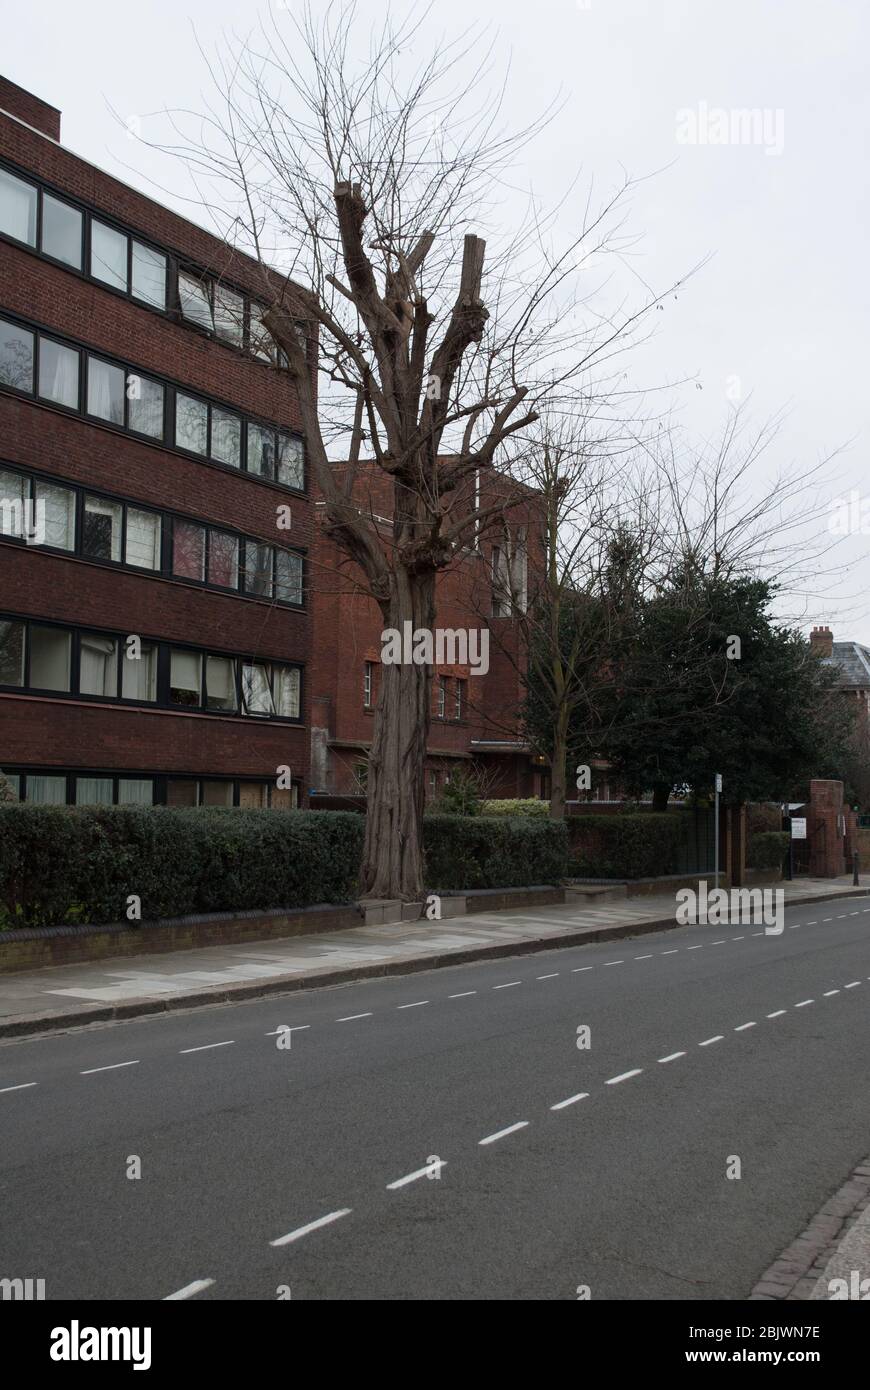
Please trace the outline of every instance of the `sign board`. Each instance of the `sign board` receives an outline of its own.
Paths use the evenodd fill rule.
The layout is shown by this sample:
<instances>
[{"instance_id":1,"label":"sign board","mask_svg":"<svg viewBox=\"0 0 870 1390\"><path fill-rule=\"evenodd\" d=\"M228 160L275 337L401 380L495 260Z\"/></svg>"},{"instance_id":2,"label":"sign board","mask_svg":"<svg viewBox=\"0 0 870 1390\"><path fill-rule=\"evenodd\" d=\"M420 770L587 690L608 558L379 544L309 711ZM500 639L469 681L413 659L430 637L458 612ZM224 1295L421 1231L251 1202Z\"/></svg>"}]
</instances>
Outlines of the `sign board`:
<instances>
[{"instance_id":1,"label":"sign board","mask_svg":"<svg viewBox=\"0 0 870 1390\"><path fill-rule=\"evenodd\" d=\"M722 775L717 773L715 776L715 790L718 794L722 792Z\"/></svg>"},{"instance_id":2,"label":"sign board","mask_svg":"<svg viewBox=\"0 0 870 1390\"><path fill-rule=\"evenodd\" d=\"M805 840L807 837L807 822L806 818L791 817L791 835L792 839L801 839Z\"/></svg>"}]
</instances>

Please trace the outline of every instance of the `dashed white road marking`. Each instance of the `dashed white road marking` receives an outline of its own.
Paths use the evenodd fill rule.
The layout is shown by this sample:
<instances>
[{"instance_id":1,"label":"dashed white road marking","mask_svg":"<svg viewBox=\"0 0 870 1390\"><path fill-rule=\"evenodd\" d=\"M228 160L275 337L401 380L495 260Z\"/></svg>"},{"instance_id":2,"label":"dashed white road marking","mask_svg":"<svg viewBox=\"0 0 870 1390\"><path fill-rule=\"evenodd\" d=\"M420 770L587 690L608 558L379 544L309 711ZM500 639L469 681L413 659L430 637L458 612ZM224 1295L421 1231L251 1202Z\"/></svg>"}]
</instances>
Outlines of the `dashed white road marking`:
<instances>
[{"instance_id":1,"label":"dashed white road marking","mask_svg":"<svg viewBox=\"0 0 870 1390\"><path fill-rule=\"evenodd\" d=\"M860 985L861 981L856 981L847 984L843 987L847 989L857 987Z\"/></svg>"},{"instance_id":2,"label":"dashed white road marking","mask_svg":"<svg viewBox=\"0 0 870 1390\"><path fill-rule=\"evenodd\" d=\"M186 1049L181 1049L180 1054L192 1053L204 1050L208 1050L229 1045L233 1045L234 1040L228 1040L222 1042L214 1043ZM278 1030L279 1032L284 1030Z\"/></svg>"},{"instance_id":3,"label":"dashed white road marking","mask_svg":"<svg viewBox=\"0 0 870 1390\"><path fill-rule=\"evenodd\" d=\"M774 1012L767 1014L766 1018L771 1019L784 1015L787 1010L781 1009Z\"/></svg>"},{"instance_id":4,"label":"dashed white road marking","mask_svg":"<svg viewBox=\"0 0 870 1390\"><path fill-rule=\"evenodd\" d=\"M824 997L829 997L837 994L841 991L838 989L833 989L828 991L824 992Z\"/></svg>"},{"instance_id":5,"label":"dashed white road marking","mask_svg":"<svg viewBox=\"0 0 870 1390\"><path fill-rule=\"evenodd\" d=\"M555 1104L549 1108L553 1111L557 1111L567 1107L587 1097L589 1093L578 1093L560 1102Z\"/></svg>"},{"instance_id":6,"label":"dashed white road marking","mask_svg":"<svg viewBox=\"0 0 870 1390\"><path fill-rule=\"evenodd\" d=\"M334 1211L289 1233L288 1234L270 1242L271 1247L280 1247L293 1242L318 1229L332 1223L349 1214L353 1210L348 1208Z\"/></svg>"},{"instance_id":7,"label":"dashed white road marking","mask_svg":"<svg viewBox=\"0 0 870 1390\"><path fill-rule=\"evenodd\" d=\"M191 1297L214 1284L214 1279L201 1279L193 1282L172 1294L165 1297L163 1301L172 1301L183 1300Z\"/></svg>"},{"instance_id":8,"label":"dashed white road marking","mask_svg":"<svg viewBox=\"0 0 870 1390\"><path fill-rule=\"evenodd\" d=\"M429 1003L429 1000L422 1000L396 1007L400 1010L423 1006Z\"/></svg>"},{"instance_id":9,"label":"dashed white road marking","mask_svg":"<svg viewBox=\"0 0 870 1390\"><path fill-rule=\"evenodd\" d=\"M742 1025L740 1025L734 1028L734 1031L744 1031L757 1025L753 1020Z\"/></svg>"},{"instance_id":10,"label":"dashed white road marking","mask_svg":"<svg viewBox=\"0 0 870 1390\"><path fill-rule=\"evenodd\" d=\"M613 1085L618 1084L625 1080L640 1074L643 1069L637 1068L628 1071L609 1079L604 1083L607 1085Z\"/></svg>"},{"instance_id":11,"label":"dashed white road marking","mask_svg":"<svg viewBox=\"0 0 870 1390\"><path fill-rule=\"evenodd\" d=\"M797 1008L804 1007L815 1002L814 999L810 998L797 1003L792 1007Z\"/></svg>"},{"instance_id":12,"label":"dashed white road marking","mask_svg":"<svg viewBox=\"0 0 870 1390\"><path fill-rule=\"evenodd\" d=\"M140 1064L138 1059L133 1061L122 1062L91 1069L83 1070L79 1073L82 1075L96 1074L96 1073Z\"/></svg>"},{"instance_id":13,"label":"dashed white road marking","mask_svg":"<svg viewBox=\"0 0 870 1390\"><path fill-rule=\"evenodd\" d=\"M364 1018L373 1016L373 1012L365 1012L359 1014L341 1017L336 1020L338 1022L353 1021Z\"/></svg>"},{"instance_id":14,"label":"dashed white road marking","mask_svg":"<svg viewBox=\"0 0 870 1390\"><path fill-rule=\"evenodd\" d=\"M695 945L689 946L685 949L692 950L703 949L703 944L699 944Z\"/></svg>"},{"instance_id":15,"label":"dashed white road marking","mask_svg":"<svg viewBox=\"0 0 870 1390\"><path fill-rule=\"evenodd\" d=\"M697 1045L700 1047L705 1047L721 1040L723 1041L724 1035L717 1035L702 1041Z\"/></svg>"},{"instance_id":16,"label":"dashed white road marking","mask_svg":"<svg viewBox=\"0 0 870 1390\"><path fill-rule=\"evenodd\" d=\"M491 987L494 989L502 989L516 986L521 985L522 981L514 981L510 982L504 983Z\"/></svg>"},{"instance_id":17,"label":"dashed white road marking","mask_svg":"<svg viewBox=\"0 0 870 1390\"><path fill-rule=\"evenodd\" d=\"M440 1176L440 1171L446 1164L446 1160L437 1160L393 1182L386 1185L386 1190L390 1191L399 1189L425 1176Z\"/></svg>"},{"instance_id":18,"label":"dashed white road marking","mask_svg":"<svg viewBox=\"0 0 870 1390\"><path fill-rule=\"evenodd\" d=\"M620 960L609 961L604 963L606 967L607 966L618 965L626 962L620 958Z\"/></svg>"},{"instance_id":19,"label":"dashed white road marking","mask_svg":"<svg viewBox=\"0 0 870 1390\"><path fill-rule=\"evenodd\" d=\"M477 992L475 989L470 991L462 992L449 995L448 998L453 999L460 998L469 997L476 994Z\"/></svg>"},{"instance_id":20,"label":"dashed white road marking","mask_svg":"<svg viewBox=\"0 0 870 1390\"><path fill-rule=\"evenodd\" d=\"M807 921L806 925L814 925L818 924L817 920Z\"/></svg>"},{"instance_id":21,"label":"dashed white road marking","mask_svg":"<svg viewBox=\"0 0 870 1390\"><path fill-rule=\"evenodd\" d=\"M559 972L553 972L553 973L540 976L535 978L538 980L542 980L559 977Z\"/></svg>"},{"instance_id":22,"label":"dashed white road marking","mask_svg":"<svg viewBox=\"0 0 870 1390\"><path fill-rule=\"evenodd\" d=\"M730 939L733 941L741 941L745 939L745 934L744 936L740 936Z\"/></svg>"},{"instance_id":23,"label":"dashed white road marking","mask_svg":"<svg viewBox=\"0 0 870 1390\"><path fill-rule=\"evenodd\" d=\"M633 958L637 960L653 959L653 954L647 954L649 955L644 955Z\"/></svg>"},{"instance_id":24,"label":"dashed white road marking","mask_svg":"<svg viewBox=\"0 0 870 1390\"><path fill-rule=\"evenodd\" d=\"M309 1029L311 1025L297 1025L295 1026L282 1026L267 1033L265 1036L276 1036L289 1032L305 1030Z\"/></svg>"},{"instance_id":25,"label":"dashed white road marking","mask_svg":"<svg viewBox=\"0 0 870 1390\"><path fill-rule=\"evenodd\" d=\"M21 1084L0 1088L0 1094L31 1088L39 1084L37 1083L21 1083Z\"/></svg>"},{"instance_id":26,"label":"dashed white road marking","mask_svg":"<svg viewBox=\"0 0 870 1390\"><path fill-rule=\"evenodd\" d=\"M678 953L679 948L676 948L665 951L659 953L662 955L665 955Z\"/></svg>"},{"instance_id":27,"label":"dashed white road marking","mask_svg":"<svg viewBox=\"0 0 870 1390\"><path fill-rule=\"evenodd\" d=\"M488 1145L508 1135L528 1126L529 1122L525 1121L517 1123L490 1135L477 1142L481 1146Z\"/></svg>"},{"instance_id":28,"label":"dashed white road marking","mask_svg":"<svg viewBox=\"0 0 870 1390\"><path fill-rule=\"evenodd\" d=\"M596 968L592 966L587 967L582 967L572 968L572 973L580 973Z\"/></svg>"},{"instance_id":29,"label":"dashed white road marking","mask_svg":"<svg viewBox=\"0 0 870 1390\"><path fill-rule=\"evenodd\" d=\"M661 1064L665 1064L677 1059L686 1055L685 1051L678 1051L661 1058L657 1060Z\"/></svg>"},{"instance_id":30,"label":"dashed white road marking","mask_svg":"<svg viewBox=\"0 0 870 1390\"><path fill-rule=\"evenodd\" d=\"M763 936L766 934L762 932L756 932L751 934L754 937L758 937Z\"/></svg>"},{"instance_id":31,"label":"dashed white road marking","mask_svg":"<svg viewBox=\"0 0 870 1390\"><path fill-rule=\"evenodd\" d=\"M830 918L821 919L823 923L826 923L831 921L834 920L833 917L828 917Z\"/></svg>"},{"instance_id":32,"label":"dashed white road marking","mask_svg":"<svg viewBox=\"0 0 870 1390\"><path fill-rule=\"evenodd\" d=\"M721 939L710 943L713 945L726 944L726 943L725 939Z\"/></svg>"}]
</instances>

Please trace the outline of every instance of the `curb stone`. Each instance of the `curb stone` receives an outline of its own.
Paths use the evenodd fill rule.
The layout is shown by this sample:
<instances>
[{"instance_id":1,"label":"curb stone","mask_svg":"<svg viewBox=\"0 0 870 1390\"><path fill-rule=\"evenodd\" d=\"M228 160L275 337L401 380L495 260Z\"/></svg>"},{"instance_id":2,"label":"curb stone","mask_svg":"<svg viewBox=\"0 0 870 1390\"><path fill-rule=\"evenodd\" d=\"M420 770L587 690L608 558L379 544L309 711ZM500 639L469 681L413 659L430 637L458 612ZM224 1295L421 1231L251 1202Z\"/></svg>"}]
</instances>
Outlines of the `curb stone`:
<instances>
[{"instance_id":1,"label":"curb stone","mask_svg":"<svg viewBox=\"0 0 870 1390\"><path fill-rule=\"evenodd\" d=\"M809 1301L815 1286L846 1233L870 1203L870 1155L856 1165L846 1181L819 1210L805 1229L764 1273L749 1295L749 1300Z\"/></svg>"}]
</instances>

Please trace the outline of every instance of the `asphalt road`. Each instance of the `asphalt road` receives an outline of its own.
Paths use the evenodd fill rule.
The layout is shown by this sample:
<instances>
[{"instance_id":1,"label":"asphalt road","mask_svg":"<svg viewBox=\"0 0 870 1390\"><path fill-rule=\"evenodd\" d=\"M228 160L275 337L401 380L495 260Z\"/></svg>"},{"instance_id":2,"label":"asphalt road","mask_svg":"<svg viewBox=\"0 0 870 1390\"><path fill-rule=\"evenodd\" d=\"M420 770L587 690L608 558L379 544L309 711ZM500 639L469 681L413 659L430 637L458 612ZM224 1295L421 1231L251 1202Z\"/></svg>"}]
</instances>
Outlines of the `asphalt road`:
<instances>
[{"instance_id":1,"label":"asphalt road","mask_svg":"<svg viewBox=\"0 0 870 1390\"><path fill-rule=\"evenodd\" d=\"M277 1299L282 1289L294 1299L575 1299L580 1285L594 1298L741 1299L870 1147L870 897L793 907L780 937L752 924L682 928L630 939L82 1030L0 1045L0 1277L45 1278L47 1299ZM580 1026L590 1029L589 1049L577 1048ZM134 1156L141 1160L141 1178L127 1177Z\"/></svg>"}]
</instances>

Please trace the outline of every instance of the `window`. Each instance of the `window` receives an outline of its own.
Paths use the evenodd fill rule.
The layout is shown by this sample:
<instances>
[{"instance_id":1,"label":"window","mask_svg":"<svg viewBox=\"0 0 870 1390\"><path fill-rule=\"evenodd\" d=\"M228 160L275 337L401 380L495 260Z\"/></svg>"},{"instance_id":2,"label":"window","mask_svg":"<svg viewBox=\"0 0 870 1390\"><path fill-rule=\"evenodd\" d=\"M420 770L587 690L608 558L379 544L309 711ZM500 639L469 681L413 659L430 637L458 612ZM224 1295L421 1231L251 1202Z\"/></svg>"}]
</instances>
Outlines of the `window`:
<instances>
[{"instance_id":1,"label":"window","mask_svg":"<svg viewBox=\"0 0 870 1390\"><path fill-rule=\"evenodd\" d=\"M164 433L164 386L158 382L131 373L127 375L128 421L128 429L153 438L162 438Z\"/></svg>"},{"instance_id":2,"label":"window","mask_svg":"<svg viewBox=\"0 0 870 1390\"><path fill-rule=\"evenodd\" d=\"M20 775L8 773L7 771L4 775L7 783L14 793L16 799L21 800L22 780Z\"/></svg>"},{"instance_id":3,"label":"window","mask_svg":"<svg viewBox=\"0 0 870 1390\"><path fill-rule=\"evenodd\" d=\"M234 467L241 467L241 421L239 417L216 407L211 408L211 457Z\"/></svg>"},{"instance_id":4,"label":"window","mask_svg":"<svg viewBox=\"0 0 870 1390\"><path fill-rule=\"evenodd\" d=\"M215 329L208 285L195 276L187 272L180 271L178 277L178 285L179 303L183 317L190 321L210 330Z\"/></svg>"},{"instance_id":5,"label":"window","mask_svg":"<svg viewBox=\"0 0 870 1390\"><path fill-rule=\"evenodd\" d=\"M204 456L207 450L208 422L208 408L206 403L178 392L176 392L176 421L175 438L176 446Z\"/></svg>"},{"instance_id":6,"label":"window","mask_svg":"<svg viewBox=\"0 0 870 1390\"><path fill-rule=\"evenodd\" d=\"M0 535L11 536L23 540L27 515L27 505L29 501L29 479L24 475L7 471L0 471Z\"/></svg>"},{"instance_id":7,"label":"window","mask_svg":"<svg viewBox=\"0 0 870 1390\"><path fill-rule=\"evenodd\" d=\"M202 666L201 653L172 649L170 653L170 702L177 705L198 707L201 703Z\"/></svg>"},{"instance_id":8,"label":"window","mask_svg":"<svg viewBox=\"0 0 870 1390\"><path fill-rule=\"evenodd\" d=\"M493 613L494 617L509 617L511 613L510 586L510 576L506 557L501 547L494 546L492 552Z\"/></svg>"},{"instance_id":9,"label":"window","mask_svg":"<svg viewBox=\"0 0 870 1390\"><path fill-rule=\"evenodd\" d=\"M271 480L275 479L275 432L250 422L247 433L247 465L248 471Z\"/></svg>"},{"instance_id":10,"label":"window","mask_svg":"<svg viewBox=\"0 0 870 1390\"><path fill-rule=\"evenodd\" d=\"M251 302L250 309L250 345L252 353L256 356L267 361L274 361L276 354L276 346L271 335L262 322L263 310L261 306Z\"/></svg>"},{"instance_id":11,"label":"window","mask_svg":"<svg viewBox=\"0 0 870 1390\"><path fill-rule=\"evenodd\" d=\"M193 523L175 520L173 524L173 558L172 573L176 576L203 581L205 577L205 529Z\"/></svg>"},{"instance_id":12,"label":"window","mask_svg":"<svg viewBox=\"0 0 870 1390\"><path fill-rule=\"evenodd\" d=\"M0 685L5 685L21 687L24 682L24 623L15 621L0 621Z\"/></svg>"},{"instance_id":13,"label":"window","mask_svg":"<svg viewBox=\"0 0 870 1390\"><path fill-rule=\"evenodd\" d=\"M243 296L216 282L214 286L214 325L217 336L239 347L243 346L244 334L244 312L245 302Z\"/></svg>"},{"instance_id":14,"label":"window","mask_svg":"<svg viewBox=\"0 0 870 1390\"><path fill-rule=\"evenodd\" d=\"M122 368L97 358L88 356L87 398L87 411L91 415L122 427L124 423L125 395L125 376Z\"/></svg>"},{"instance_id":15,"label":"window","mask_svg":"<svg viewBox=\"0 0 870 1390\"><path fill-rule=\"evenodd\" d=\"M80 659L79 694L92 695L116 699L118 684L118 646L117 639L94 633L83 633L80 638Z\"/></svg>"},{"instance_id":16,"label":"window","mask_svg":"<svg viewBox=\"0 0 870 1390\"><path fill-rule=\"evenodd\" d=\"M454 704L454 718L460 721L463 717L463 713L465 682L463 679L456 679L455 683Z\"/></svg>"},{"instance_id":17,"label":"window","mask_svg":"<svg viewBox=\"0 0 870 1390\"><path fill-rule=\"evenodd\" d=\"M74 551L75 545L76 493L70 489L35 480L34 485L38 518L40 507L44 508L45 545L68 551Z\"/></svg>"},{"instance_id":18,"label":"window","mask_svg":"<svg viewBox=\"0 0 870 1390\"><path fill-rule=\"evenodd\" d=\"M237 536L221 531L209 530L208 564L208 583L221 587L238 589L239 542Z\"/></svg>"},{"instance_id":19,"label":"window","mask_svg":"<svg viewBox=\"0 0 870 1390\"><path fill-rule=\"evenodd\" d=\"M262 809L268 807L269 785L265 783L241 783L239 791L239 807L247 809Z\"/></svg>"},{"instance_id":20,"label":"window","mask_svg":"<svg viewBox=\"0 0 870 1390\"><path fill-rule=\"evenodd\" d=\"M129 647L125 644L124 653L122 660L122 698L143 702L155 702L157 692L157 649L155 645L142 643L139 657L131 656Z\"/></svg>"},{"instance_id":21,"label":"window","mask_svg":"<svg viewBox=\"0 0 870 1390\"><path fill-rule=\"evenodd\" d=\"M113 287L127 292L128 237L101 222L91 219L91 247L90 270L93 277Z\"/></svg>"},{"instance_id":22,"label":"window","mask_svg":"<svg viewBox=\"0 0 870 1390\"><path fill-rule=\"evenodd\" d=\"M76 410L79 405L79 352L53 340L41 337L39 345L39 394L41 398Z\"/></svg>"},{"instance_id":23,"label":"window","mask_svg":"<svg viewBox=\"0 0 870 1390\"><path fill-rule=\"evenodd\" d=\"M113 805L113 778L77 777L75 781L75 805Z\"/></svg>"},{"instance_id":24,"label":"window","mask_svg":"<svg viewBox=\"0 0 870 1390\"><path fill-rule=\"evenodd\" d=\"M298 808L298 787L294 785L288 788L271 787L270 805L271 809L292 810Z\"/></svg>"},{"instance_id":25,"label":"window","mask_svg":"<svg viewBox=\"0 0 870 1390\"><path fill-rule=\"evenodd\" d=\"M520 527L517 531L511 561L511 592L515 598L517 607L521 613L525 613L527 606L527 532L525 527Z\"/></svg>"},{"instance_id":26,"label":"window","mask_svg":"<svg viewBox=\"0 0 870 1390\"><path fill-rule=\"evenodd\" d=\"M26 784L26 799L27 803L42 804L65 805L67 800L66 776L39 776L28 773Z\"/></svg>"},{"instance_id":27,"label":"window","mask_svg":"<svg viewBox=\"0 0 870 1390\"><path fill-rule=\"evenodd\" d=\"M429 788L430 796L434 797L437 793L438 782L437 773L434 771L429 771Z\"/></svg>"},{"instance_id":28,"label":"window","mask_svg":"<svg viewBox=\"0 0 870 1390\"><path fill-rule=\"evenodd\" d=\"M154 571L160 570L161 564L161 517L156 513L128 506L126 522L125 559L127 564Z\"/></svg>"},{"instance_id":29,"label":"window","mask_svg":"<svg viewBox=\"0 0 870 1390\"><path fill-rule=\"evenodd\" d=\"M233 807L233 781L204 780L202 784L202 795L201 804L207 806Z\"/></svg>"},{"instance_id":30,"label":"window","mask_svg":"<svg viewBox=\"0 0 870 1390\"><path fill-rule=\"evenodd\" d=\"M41 248L43 253L78 270L82 269L82 249L83 215L79 210L44 192L42 202Z\"/></svg>"},{"instance_id":31,"label":"window","mask_svg":"<svg viewBox=\"0 0 870 1390\"><path fill-rule=\"evenodd\" d=\"M365 708L370 708L372 704L373 682L373 663L367 661L364 665L363 694Z\"/></svg>"},{"instance_id":32,"label":"window","mask_svg":"<svg viewBox=\"0 0 870 1390\"><path fill-rule=\"evenodd\" d=\"M272 669L272 679L276 714L286 717L298 718L300 713L300 672L298 668L277 666Z\"/></svg>"},{"instance_id":33,"label":"window","mask_svg":"<svg viewBox=\"0 0 870 1390\"><path fill-rule=\"evenodd\" d=\"M0 319L0 383L24 391L33 392L34 334L11 323Z\"/></svg>"},{"instance_id":34,"label":"window","mask_svg":"<svg viewBox=\"0 0 870 1390\"><path fill-rule=\"evenodd\" d=\"M117 804L122 805L153 805L154 795L154 788L152 779L139 779L119 778Z\"/></svg>"},{"instance_id":35,"label":"window","mask_svg":"<svg viewBox=\"0 0 870 1390\"><path fill-rule=\"evenodd\" d=\"M436 684L436 710L437 718L444 719L446 710L446 689L447 683L445 677L438 677Z\"/></svg>"},{"instance_id":36,"label":"window","mask_svg":"<svg viewBox=\"0 0 870 1390\"><path fill-rule=\"evenodd\" d=\"M133 240L131 262L131 294L138 299L162 309L166 308L166 256L151 248Z\"/></svg>"},{"instance_id":37,"label":"window","mask_svg":"<svg viewBox=\"0 0 870 1390\"><path fill-rule=\"evenodd\" d=\"M70 692L70 668L71 634L59 629L30 624L30 661L29 686L34 689Z\"/></svg>"},{"instance_id":38,"label":"window","mask_svg":"<svg viewBox=\"0 0 870 1390\"><path fill-rule=\"evenodd\" d=\"M277 476L279 481L286 485L302 489L304 485L304 451L302 441L298 436L293 436L279 432L278 437L278 446L279 452Z\"/></svg>"},{"instance_id":39,"label":"window","mask_svg":"<svg viewBox=\"0 0 870 1390\"><path fill-rule=\"evenodd\" d=\"M122 504L87 496L85 502L82 552L88 558L102 560L121 561L121 534L123 510Z\"/></svg>"},{"instance_id":40,"label":"window","mask_svg":"<svg viewBox=\"0 0 870 1390\"><path fill-rule=\"evenodd\" d=\"M193 780L171 778L167 782L166 805L174 807L196 807L199 803L199 783Z\"/></svg>"},{"instance_id":41,"label":"window","mask_svg":"<svg viewBox=\"0 0 870 1390\"><path fill-rule=\"evenodd\" d=\"M279 549L276 552L276 596L279 601L294 604L301 604L303 600L302 585L302 556Z\"/></svg>"},{"instance_id":42,"label":"window","mask_svg":"<svg viewBox=\"0 0 870 1390\"><path fill-rule=\"evenodd\" d=\"M236 680L236 662L231 658L208 655L206 659L206 707L210 709L237 712Z\"/></svg>"},{"instance_id":43,"label":"window","mask_svg":"<svg viewBox=\"0 0 870 1390\"><path fill-rule=\"evenodd\" d=\"M245 547L245 591L250 594L255 594L267 597L272 597L273 567L273 548L269 545L247 540Z\"/></svg>"},{"instance_id":44,"label":"window","mask_svg":"<svg viewBox=\"0 0 870 1390\"><path fill-rule=\"evenodd\" d=\"M245 713L251 715L272 715L275 711L268 676L268 669L265 665L257 663L243 663L242 672L242 691Z\"/></svg>"},{"instance_id":45,"label":"window","mask_svg":"<svg viewBox=\"0 0 870 1390\"><path fill-rule=\"evenodd\" d=\"M36 246L37 201L38 193L36 188L4 170L0 170L0 232L12 237L31 246Z\"/></svg>"}]
</instances>

